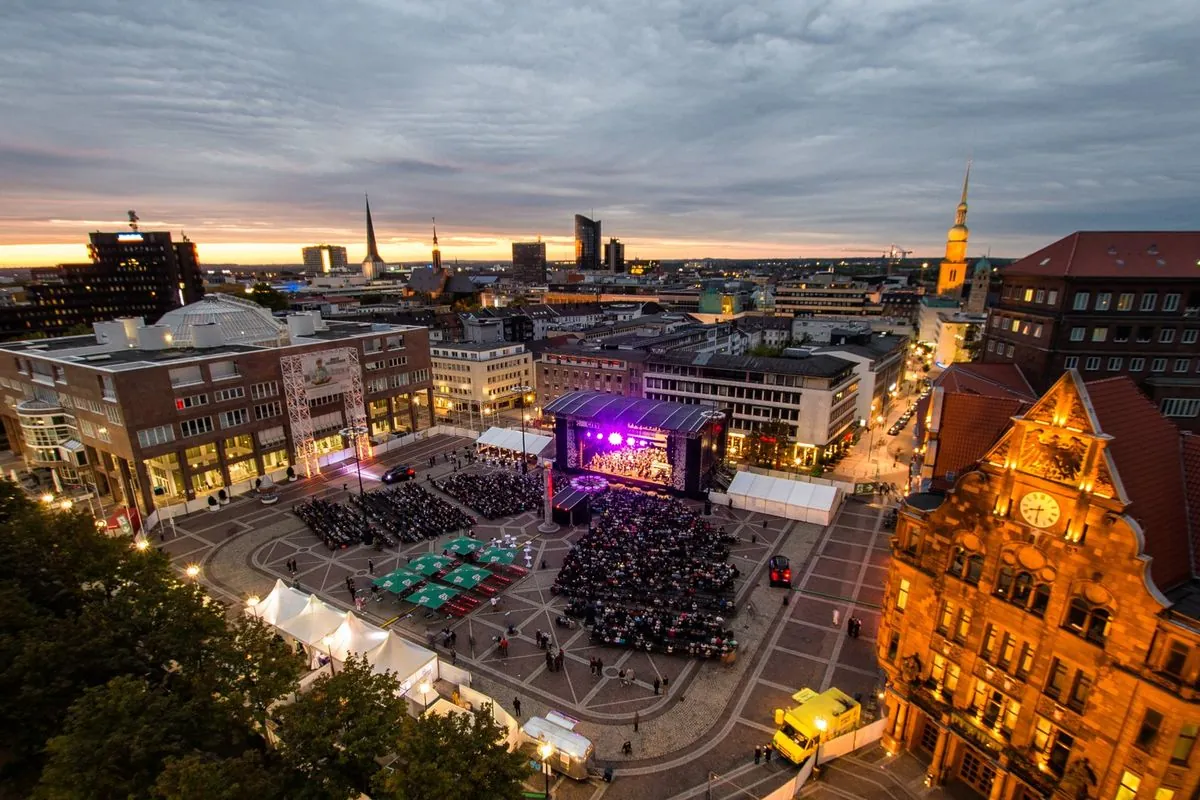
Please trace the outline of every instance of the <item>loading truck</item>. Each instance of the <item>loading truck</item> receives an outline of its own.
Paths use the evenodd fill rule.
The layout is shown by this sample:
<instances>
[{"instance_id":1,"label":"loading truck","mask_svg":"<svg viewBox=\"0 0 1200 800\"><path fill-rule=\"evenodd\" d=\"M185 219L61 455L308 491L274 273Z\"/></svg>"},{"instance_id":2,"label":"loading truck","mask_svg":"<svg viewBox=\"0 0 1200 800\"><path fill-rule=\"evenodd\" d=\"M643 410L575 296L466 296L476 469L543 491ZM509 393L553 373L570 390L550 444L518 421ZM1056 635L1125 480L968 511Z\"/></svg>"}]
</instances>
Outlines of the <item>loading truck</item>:
<instances>
[{"instance_id":1,"label":"loading truck","mask_svg":"<svg viewBox=\"0 0 1200 800\"><path fill-rule=\"evenodd\" d=\"M780 754L796 764L800 764L813 753L821 742L854 730L861 720L861 705L836 687L832 687L820 693L806 687L791 696L797 704L787 709L774 709L774 720L778 728L771 744Z\"/></svg>"}]
</instances>

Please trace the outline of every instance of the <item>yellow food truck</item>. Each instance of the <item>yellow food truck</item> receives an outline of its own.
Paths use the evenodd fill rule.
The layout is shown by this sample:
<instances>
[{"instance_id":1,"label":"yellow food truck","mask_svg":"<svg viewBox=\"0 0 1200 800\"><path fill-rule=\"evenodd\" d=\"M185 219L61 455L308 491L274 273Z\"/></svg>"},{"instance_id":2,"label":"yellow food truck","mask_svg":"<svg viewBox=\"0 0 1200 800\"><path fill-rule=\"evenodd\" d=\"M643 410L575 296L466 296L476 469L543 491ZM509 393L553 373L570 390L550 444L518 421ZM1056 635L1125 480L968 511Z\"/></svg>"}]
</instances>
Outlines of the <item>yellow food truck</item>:
<instances>
[{"instance_id":1,"label":"yellow food truck","mask_svg":"<svg viewBox=\"0 0 1200 800\"><path fill-rule=\"evenodd\" d=\"M797 704L787 709L775 709L774 719L778 729L772 741L773 746L780 754L796 764L800 764L815 751L819 743L851 731L857 727L861 718L861 708L859 703L834 686L820 693L806 687L791 696Z\"/></svg>"}]
</instances>

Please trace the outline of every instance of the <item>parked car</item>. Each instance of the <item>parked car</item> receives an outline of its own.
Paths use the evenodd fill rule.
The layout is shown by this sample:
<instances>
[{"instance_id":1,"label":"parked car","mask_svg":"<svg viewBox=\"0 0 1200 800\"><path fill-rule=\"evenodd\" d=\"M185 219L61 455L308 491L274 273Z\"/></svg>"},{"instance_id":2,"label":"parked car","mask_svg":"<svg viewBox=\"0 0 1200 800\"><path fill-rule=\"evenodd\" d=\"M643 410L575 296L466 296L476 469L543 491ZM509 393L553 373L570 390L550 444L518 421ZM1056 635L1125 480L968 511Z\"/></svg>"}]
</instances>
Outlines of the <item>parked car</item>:
<instances>
[{"instance_id":1,"label":"parked car","mask_svg":"<svg viewBox=\"0 0 1200 800\"><path fill-rule=\"evenodd\" d=\"M792 572L790 568L790 562L788 558L780 555L776 555L771 557L768 563L769 571L769 585L772 587L780 587L791 588L792 582Z\"/></svg>"},{"instance_id":2,"label":"parked car","mask_svg":"<svg viewBox=\"0 0 1200 800\"><path fill-rule=\"evenodd\" d=\"M386 484L404 482L412 479L416 476L415 469L408 465L401 465L389 469L382 475L382 482Z\"/></svg>"}]
</instances>

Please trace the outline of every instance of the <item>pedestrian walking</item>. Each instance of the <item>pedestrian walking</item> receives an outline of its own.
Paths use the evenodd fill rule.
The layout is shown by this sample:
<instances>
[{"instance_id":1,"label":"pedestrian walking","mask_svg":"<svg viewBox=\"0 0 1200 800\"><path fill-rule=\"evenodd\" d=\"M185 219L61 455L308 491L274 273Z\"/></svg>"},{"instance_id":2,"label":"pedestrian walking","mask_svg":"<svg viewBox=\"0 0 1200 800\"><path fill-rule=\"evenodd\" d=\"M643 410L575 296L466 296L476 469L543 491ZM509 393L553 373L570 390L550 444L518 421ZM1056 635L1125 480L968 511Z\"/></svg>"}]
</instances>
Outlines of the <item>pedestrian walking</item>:
<instances>
[{"instance_id":1,"label":"pedestrian walking","mask_svg":"<svg viewBox=\"0 0 1200 800\"><path fill-rule=\"evenodd\" d=\"M594 676L596 673L596 660L594 656L590 656L589 659L589 670L590 674Z\"/></svg>"},{"instance_id":2,"label":"pedestrian walking","mask_svg":"<svg viewBox=\"0 0 1200 800\"><path fill-rule=\"evenodd\" d=\"M516 717L520 719L521 713L521 702L519 698L514 698L513 705Z\"/></svg>"},{"instance_id":3,"label":"pedestrian walking","mask_svg":"<svg viewBox=\"0 0 1200 800\"><path fill-rule=\"evenodd\" d=\"M662 687L664 694L666 693L668 688L669 680L668 676L663 675L661 683L662 683Z\"/></svg>"},{"instance_id":4,"label":"pedestrian walking","mask_svg":"<svg viewBox=\"0 0 1200 800\"><path fill-rule=\"evenodd\" d=\"M762 750L761 746L756 746L754 750L754 763L757 765L761 763L762 755Z\"/></svg>"},{"instance_id":5,"label":"pedestrian walking","mask_svg":"<svg viewBox=\"0 0 1200 800\"><path fill-rule=\"evenodd\" d=\"M764 755L764 759L766 764L770 764L772 756L772 747L769 745L763 747Z\"/></svg>"},{"instance_id":6,"label":"pedestrian walking","mask_svg":"<svg viewBox=\"0 0 1200 800\"><path fill-rule=\"evenodd\" d=\"M548 649L545 654L545 658L547 671L553 672L555 664L553 655Z\"/></svg>"},{"instance_id":7,"label":"pedestrian walking","mask_svg":"<svg viewBox=\"0 0 1200 800\"><path fill-rule=\"evenodd\" d=\"M632 747L631 741L627 740L622 744L622 754L628 757L632 755L633 748Z\"/></svg>"},{"instance_id":8,"label":"pedestrian walking","mask_svg":"<svg viewBox=\"0 0 1200 800\"><path fill-rule=\"evenodd\" d=\"M834 628L840 628L840 610L835 608L832 613L833 623Z\"/></svg>"},{"instance_id":9,"label":"pedestrian walking","mask_svg":"<svg viewBox=\"0 0 1200 800\"><path fill-rule=\"evenodd\" d=\"M635 709L633 724L633 729L636 734L639 728L640 717L639 712Z\"/></svg>"},{"instance_id":10,"label":"pedestrian walking","mask_svg":"<svg viewBox=\"0 0 1200 800\"><path fill-rule=\"evenodd\" d=\"M661 686L661 679L656 676L653 682L653 687L654 695L659 695Z\"/></svg>"},{"instance_id":11,"label":"pedestrian walking","mask_svg":"<svg viewBox=\"0 0 1200 800\"><path fill-rule=\"evenodd\" d=\"M457 661L457 653L455 649L451 647L450 654L452 665L456 665Z\"/></svg>"},{"instance_id":12,"label":"pedestrian walking","mask_svg":"<svg viewBox=\"0 0 1200 800\"><path fill-rule=\"evenodd\" d=\"M564 653L561 647L555 657L555 671L561 671L563 666L564 660Z\"/></svg>"},{"instance_id":13,"label":"pedestrian walking","mask_svg":"<svg viewBox=\"0 0 1200 800\"><path fill-rule=\"evenodd\" d=\"M629 668L626 672L626 677L629 684L632 685L635 680L635 672L633 668Z\"/></svg>"},{"instance_id":14,"label":"pedestrian walking","mask_svg":"<svg viewBox=\"0 0 1200 800\"><path fill-rule=\"evenodd\" d=\"M374 565L373 560L369 558L367 563L368 567L368 571L370 575L374 575Z\"/></svg>"},{"instance_id":15,"label":"pedestrian walking","mask_svg":"<svg viewBox=\"0 0 1200 800\"><path fill-rule=\"evenodd\" d=\"M622 685L624 686L628 686L628 682L626 678L626 672L624 668L621 668L618 673L618 676Z\"/></svg>"}]
</instances>

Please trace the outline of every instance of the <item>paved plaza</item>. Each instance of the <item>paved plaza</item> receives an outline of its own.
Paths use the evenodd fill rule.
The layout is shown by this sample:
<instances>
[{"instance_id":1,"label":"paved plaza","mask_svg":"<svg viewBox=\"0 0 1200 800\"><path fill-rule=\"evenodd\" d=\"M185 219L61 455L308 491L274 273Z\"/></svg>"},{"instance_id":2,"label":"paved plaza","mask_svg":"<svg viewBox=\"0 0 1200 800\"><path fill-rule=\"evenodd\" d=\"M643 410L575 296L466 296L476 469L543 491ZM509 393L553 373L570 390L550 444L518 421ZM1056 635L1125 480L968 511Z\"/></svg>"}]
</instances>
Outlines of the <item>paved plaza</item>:
<instances>
[{"instance_id":1,"label":"paved plaza","mask_svg":"<svg viewBox=\"0 0 1200 800\"><path fill-rule=\"evenodd\" d=\"M737 614L730 621L740 644L732 664L594 645L583 628L565 629L554 624L567 602L549 591L559 565L586 528L565 527L552 534L539 534L533 513L476 524L472 534L483 541L509 535L531 548L531 572L508 588L495 609L485 602L465 618L451 618L386 597L368 603L364 616L428 646L431 634L448 626L458 634L454 654L439 646L439 654L472 672L474 685L511 710L513 698L521 698L523 718L553 709L579 720L578 730L594 742L598 768L614 767L614 782L556 780L556 798L762 797L792 777L796 767L776 757L770 765L753 765L753 750L771 740L773 709L789 704L791 694L804 686L820 689L833 685L861 698L869 715L874 712L880 674L875 664L875 636L889 553L884 505L850 500L828 528L718 507L710 520L738 537L729 554L741 573L736 586ZM300 586L343 608L353 608L344 580L352 576L360 588L421 552L440 552L451 536L381 552L361 546L330 552L292 511L293 504L312 497L337 501L358 490L353 465L281 487L279 503L270 507L242 498L214 513L199 512L156 531L155 539L179 568L196 563L209 590L236 611L250 594L265 595L277 578L288 579L287 561L296 559ZM452 470L440 455L469 445L469 440L437 434L363 469L368 491L379 486L370 475L398 462L414 465L421 485ZM909 797L905 794L854 794L870 788L860 782L890 765L865 764L857 770L835 765L823 777L820 797ZM765 562L774 553L792 559L794 591L767 586ZM540 628L566 653L563 670L551 672L533 637ZM913 767L900 778L875 775L883 791L902 792L920 770ZM508 657L501 657L493 641L512 625ZM860 637L849 638L846 624L852 615L864 621ZM589 672L589 658L599 656L606 667L599 677ZM616 674L621 667L635 672L633 685L622 685ZM669 678L669 690L655 695L654 678ZM623 757L620 746L628 740L634 753ZM466 469L483 473L493 468L476 464Z\"/></svg>"}]
</instances>

